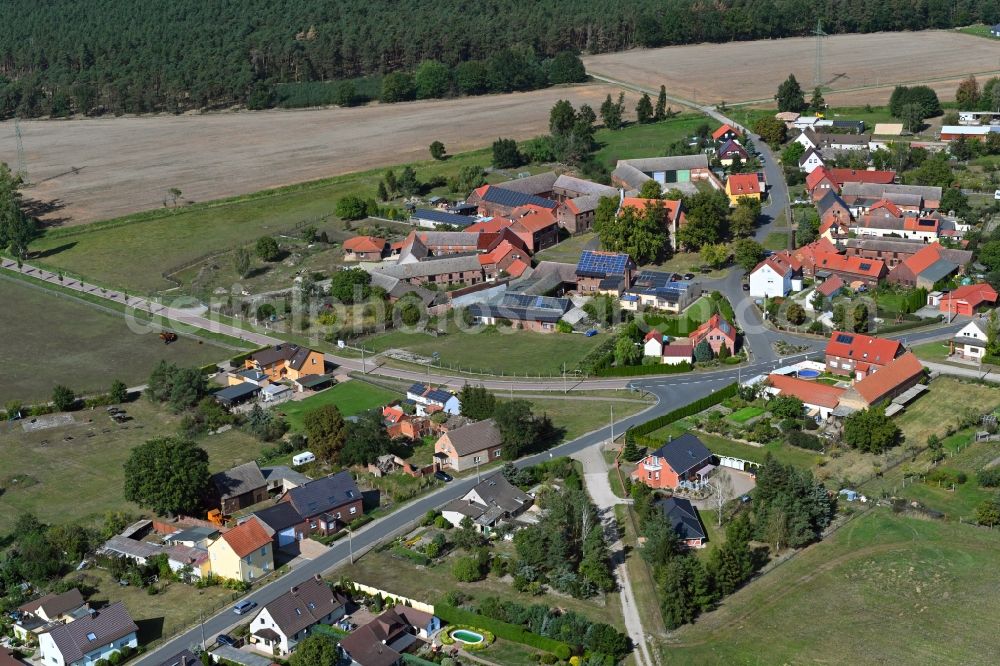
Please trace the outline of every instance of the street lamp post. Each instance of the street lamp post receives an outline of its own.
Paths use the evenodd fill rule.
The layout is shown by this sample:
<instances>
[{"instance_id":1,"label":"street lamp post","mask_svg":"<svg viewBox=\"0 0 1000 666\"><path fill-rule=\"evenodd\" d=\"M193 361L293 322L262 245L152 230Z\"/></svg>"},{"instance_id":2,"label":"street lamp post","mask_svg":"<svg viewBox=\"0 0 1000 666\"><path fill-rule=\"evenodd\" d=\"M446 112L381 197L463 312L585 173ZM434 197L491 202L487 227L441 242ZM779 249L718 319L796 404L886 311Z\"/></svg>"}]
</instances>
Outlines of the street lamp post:
<instances>
[{"instance_id":1,"label":"street lamp post","mask_svg":"<svg viewBox=\"0 0 1000 666\"><path fill-rule=\"evenodd\" d=\"M349 524L348 526L349 542L349 546L350 562L353 566L354 561L353 558L353 551L352 530Z\"/></svg>"}]
</instances>

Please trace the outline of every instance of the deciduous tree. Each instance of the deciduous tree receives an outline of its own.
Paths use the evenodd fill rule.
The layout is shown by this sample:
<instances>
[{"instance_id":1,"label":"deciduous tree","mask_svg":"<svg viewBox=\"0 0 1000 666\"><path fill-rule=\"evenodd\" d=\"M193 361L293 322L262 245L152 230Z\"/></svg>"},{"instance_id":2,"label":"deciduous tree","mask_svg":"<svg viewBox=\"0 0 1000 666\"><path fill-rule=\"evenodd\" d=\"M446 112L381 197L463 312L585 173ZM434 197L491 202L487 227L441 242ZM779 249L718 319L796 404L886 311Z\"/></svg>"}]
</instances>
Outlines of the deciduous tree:
<instances>
[{"instance_id":1,"label":"deciduous tree","mask_svg":"<svg viewBox=\"0 0 1000 666\"><path fill-rule=\"evenodd\" d=\"M161 514L170 515L181 513L195 514L209 485L208 453L190 441L169 437L150 440L134 448L125 464L124 498Z\"/></svg>"},{"instance_id":2,"label":"deciduous tree","mask_svg":"<svg viewBox=\"0 0 1000 666\"><path fill-rule=\"evenodd\" d=\"M257 240L255 248L256 255L262 260L268 262L274 262L280 255L280 250L278 244L273 237L265 236Z\"/></svg>"},{"instance_id":3,"label":"deciduous tree","mask_svg":"<svg viewBox=\"0 0 1000 666\"><path fill-rule=\"evenodd\" d=\"M444 144L440 141L433 141L429 147L429 151L433 159L438 160L444 160L446 157L446 149Z\"/></svg>"},{"instance_id":4,"label":"deciduous tree","mask_svg":"<svg viewBox=\"0 0 1000 666\"><path fill-rule=\"evenodd\" d=\"M308 411L304 414L303 425L311 451L321 460L330 464L338 464L347 437L347 426L339 409L334 405L324 405Z\"/></svg>"}]
</instances>

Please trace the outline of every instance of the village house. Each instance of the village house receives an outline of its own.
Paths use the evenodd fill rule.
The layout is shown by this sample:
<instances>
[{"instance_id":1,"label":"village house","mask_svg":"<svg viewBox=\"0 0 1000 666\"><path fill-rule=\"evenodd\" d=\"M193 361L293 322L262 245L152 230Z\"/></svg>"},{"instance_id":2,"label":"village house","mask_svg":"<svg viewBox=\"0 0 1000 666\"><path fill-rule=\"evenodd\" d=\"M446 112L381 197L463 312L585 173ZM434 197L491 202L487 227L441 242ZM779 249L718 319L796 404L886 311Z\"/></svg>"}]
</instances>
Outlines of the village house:
<instances>
[{"instance_id":1,"label":"village house","mask_svg":"<svg viewBox=\"0 0 1000 666\"><path fill-rule=\"evenodd\" d=\"M459 527L466 517L470 519L478 531L488 536L500 523L513 519L525 512L533 503L532 497L509 483L501 473L496 473L483 480L460 498L453 500L442 507L442 516L455 527Z\"/></svg>"},{"instance_id":2,"label":"village house","mask_svg":"<svg viewBox=\"0 0 1000 666\"><path fill-rule=\"evenodd\" d=\"M790 375L772 373L768 375L764 389L768 395L794 397L802 401L805 414L813 418L827 419L837 408L845 389L818 382L801 379Z\"/></svg>"},{"instance_id":3,"label":"village house","mask_svg":"<svg viewBox=\"0 0 1000 666\"><path fill-rule=\"evenodd\" d=\"M585 294L615 291L619 294L630 287L635 264L627 254L601 251L583 250L575 272L578 292Z\"/></svg>"},{"instance_id":4,"label":"village house","mask_svg":"<svg viewBox=\"0 0 1000 666\"><path fill-rule=\"evenodd\" d=\"M823 296L826 301L833 298L844 290L846 285L842 279L838 276L834 275L825 280L816 287L815 291ZM811 311L815 309L811 300L806 300L806 309Z\"/></svg>"},{"instance_id":5,"label":"village house","mask_svg":"<svg viewBox=\"0 0 1000 666\"><path fill-rule=\"evenodd\" d=\"M487 419L447 431L436 441L434 448L434 460L442 467L449 467L459 472L474 468L500 459L502 447L502 436L493 419Z\"/></svg>"},{"instance_id":6,"label":"village house","mask_svg":"<svg viewBox=\"0 0 1000 666\"><path fill-rule=\"evenodd\" d=\"M981 320L973 319L957 332L950 342L951 353L966 359L981 362L986 353L988 337L987 325Z\"/></svg>"},{"instance_id":7,"label":"village house","mask_svg":"<svg viewBox=\"0 0 1000 666\"><path fill-rule=\"evenodd\" d=\"M557 323L572 307L572 302L568 299L534 295L512 292L506 292L499 304L477 303L470 305L467 310L475 323L486 325L495 325L501 321L509 321L514 328L541 333L551 333L557 330Z\"/></svg>"},{"instance_id":8,"label":"village house","mask_svg":"<svg viewBox=\"0 0 1000 666\"><path fill-rule=\"evenodd\" d=\"M757 173L746 173L744 174L732 174L727 178L725 186L725 191L730 201L730 206L736 206L740 198L744 197L760 201L764 186Z\"/></svg>"},{"instance_id":9,"label":"village house","mask_svg":"<svg viewBox=\"0 0 1000 666\"><path fill-rule=\"evenodd\" d=\"M363 494L359 491L350 470L343 470L339 472L291 489L281 497L279 501L290 503L298 513L308 524L309 533L329 536L339 531L352 521L363 514Z\"/></svg>"},{"instance_id":10,"label":"village house","mask_svg":"<svg viewBox=\"0 0 1000 666\"><path fill-rule=\"evenodd\" d=\"M430 229L436 229L443 226L460 228L465 227L471 224L473 220L470 216L462 214L458 214L452 211L436 209L417 208L410 214L410 222L421 228Z\"/></svg>"},{"instance_id":11,"label":"village house","mask_svg":"<svg viewBox=\"0 0 1000 666\"><path fill-rule=\"evenodd\" d=\"M594 222L596 210L601 197L596 195L587 195L571 199L567 199L560 204L556 210L556 216L559 226L572 234L582 233L590 230Z\"/></svg>"},{"instance_id":12,"label":"village house","mask_svg":"<svg viewBox=\"0 0 1000 666\"><path fill-rule=\"evenodd\" d=\"M824 168L825 163L821 154L814 148L808 146L800 157L798 163L800 170L810 175L814 174L818 171Z\"/></svg>"},{"instance_id":13,"label":"village house","mask_svg":"<svg viewBox=\"0 0 1000 666\"><path fill-rule=\"evenodd\" d=\"M558 176L553 172L547 172L494 185L485 185L477 189L467 198L466 203L477 206L480 216L510 216L514 209L522 206L533 205L554 210L559 204L553 199L555 186Z\"/></svg>"},{"instance_id":14,"label":"village house","mask_svg":"<svg viewBox=\"0 0 1000 666\"><path fill-rule=\"evenodd\" d=\"M344 258L345 262L365 261L370 262L376 262L381 260L389 252L389 244L385 239L372 236L355 236L344 241L343 248L345 253Z\"/></svg>"},{"instance_id":15,"label":"village house","mask_svg":"<svg viewBox=\"0 0 1000 666\"><path fill-rule=\"evenodd\" d=\"M255 460L224 471L214 474L211 478L214 494L214 500L220 508L223 514L228 515L250 506L268 500L267 484Z\"/></svg>"},{"instance_id":16,"label":"village house","mask_svg":"<svg viewBox=\"0 0 1000 666\"><path fill-rule=\"evenodd\" d=\"M997 304L998 294L993 287L985 283L980 283L961 286L941 296L939 307L941 312L951 316L957 315L972 316L977 312L989 305Z\"/></svg>"},{"instance_id":17,"label":"village house","mask_svg":"<svg viewBox=\"0 0 1000 666\"><path fill-rule=\"evenodd\" d=\"M100 660L109 660L113 654L127 647L138 648L138 628L121 601L98 610L94 610L72 622L55 626L49 631L39 635L39 653L42 664L54 666L91 666Z\"/></svg>"},{"instance_id":18,"label":"village house","mask_svg":"<svg viewBox=\"0 0 1000 666\"><path fill-rule=\"evenodd\" d=\"M402 662L402 654L412 647L418 639L428 639L441 628L441 620L430 613L400 604L384 612L366 625L362 626L340 640L339 648L344 658L349 660L350 666L395 666Z\"/></svg>"},{"instance_id":19,"label":"village house","mask_svg":"<svg viewBox=\"0 0 1000 666\"><path fill-rule=\"evenodd\" d=\"M485 253L478 256L479 262L487 281L495 281L507 277L516 278L522 276L530 266L530 254L506 239L502 239Z\"/></svg>"},{"instance_id":20,"label":"village house","mask_svg":"<svg viewBox=\"0 0 1000 666\"><path fill-rule=\"evenodd\" d=\"M209 545L208 549L212 572L216 577L250 583L263 577L274 570L273 550L270 536L265 528L256 518L251 519L224 533L215 541Z\"/></svg>"},{"instance_id":21,"label":"village house","mask_svg":"<svg viewBox=\"0 0 1000 666\"><path fill-rule=\"evenodd\" d=\"M849 257L834 253L816 254L814 270L816 277L820 279L825 279L832 275L837 275L853 288L855 284L862 284L870 288L875 286L888 274L885 265L881 260L870 260L857 257Z\"/></svg>"},{"instance_id":22,"label":"village house","mask_svg":"<svg viewBox=\"0 0 1000 666\"><path fill-rule=\"evenodd\" d=\"M716 151L716 156L722 166L732 166L735 161L742 163L746 163L749 158L749 154L745 148L735 139L728 139L719 146Z\"/></svg>"},{"instance_id":23,"label":"village house","mask_svg":"<svg viewBox=\"0 0 1000 666\"><path fill-rule=\"evenodd\" d=\"M668 497L654 503L654 507L662 513L681 544L688 548L702 549L707 539L706 531L700 519L698 511L688 499L677 497Z\"/></svg>"},{"instance_id":24,"label":"village house","mask_svg":"<svg viewBox=\"0 0 1000 666\"><path fill-rule=\"evenodd\" d=\"M459 414L461 407L460 399L453 393L443 388L436 388L416 382L407 389L407 400L412 401L416 406L416 412L418 416L424 416L435 411L443 411L448 414Z\"/></svg>"},{"instance_id":25,"label":"village house","mask_svg":"<svg viewBox=\"0 0 1000 666\"><path fill-rule=\"evenodd\" d=\"M617 188L564 174L558 176L552 185L552 196L557 202L561 203L587 196L606 197L618 197L620 192Z\"/></svg>"},{"instance_id":26,"label":"village house","mask_svg":"<svg viewBox=\"0 0 1000 666\"><path fill-rule=\"evenodd\" d=\"M833 190L828 190L816 203L817 211L820 218L821 226L827 224L848 225L853 218L851 211L846 202Z\"/></svg>"},{"instance_id":27,"label":"village house","mask_svg":"<svg viewBox=\"0 0 1000 666\"><path fill-rule=\"evenodd\" d=\"M739 131L728 124L725 123L712 132L712 141L719 143L724 143L730 141L738 140L742 136Z\"/></svg>"},{"instance_id":28,"label":"village house","mask_svg":"<svg viewBox=\"0 0 1000 666\"><path fill-rule=\"evenodd\" d=\"M897 266L921 250L930 246L920 240L912 239L888 238L866 237L862 238L848 238L843 240L845 256L882 260L890 271L890 281L892 272Z\"/></svg>"},{"instance_id":29,"label":"village house","mask_svg":"<svg viewBox=\"0 0 1000 666\"><path fill-rule=\"evenodd\" d=\"M925 375L924 367L912 352L906 352L877 371L869 374L859 381L855 381L850 388L846 389L841 397L837 415L882 405L896 398L921 381Z\"/></svg>"},{"instance_id":30,"label":"village house","mask_svg":"<svg viewBox=\"0 0 1000 666\"><path fill-rule=\"evenodd\" d=\"M822 236L815 241L792 251L786 250L776 253L791 261L792 265L800 268L805 277L814 277L817 261L822 257L828 254L837 254L837 247L828 239Z\"/></svg>"},{"instance_id":31,"label":"village house","mask_svg":"<svg viewBox=\"0 0 1000 666\"><path fill-rule=\"evenodd\" d=\"M687 339L679 339L672 341L658 330L654 329L645 335L643 346L645 357L659 358L662 363L670 365L678 365L682 363L691 363L693 359L693 347Z\"/></svg>"},{"instance_id":32,"label":"village house","mask_svg":"<svg viewBox=\"0 0 1000 666\"><path fill-rule=\"evenodd\" d=\"M50 630L56 625L72 622L90 613L89 605L85 602L81 593L76 587L62 593L56 594L48 594L18 607L19 616L13 625L14 634L20 641L28 641L32 634L40 634Z\"/></svg>"},{"instance_id":33,"label":"village house","mask_svg":"<svg viewBox=\"0 0 1000 666\"><path fill-rule=\"evenodd\" d=\"M925 186L863 182L845 182L841 189L840 196L849 207L853 216L858 217L868 212L870 208L880 201L888 201L904 209L915 210L922 214L934 212L939 208L943 188L936 186Z\"/></svg>"},{"instance_id":34,"label":"village house","mask_svg":"<svg viewBox=\"0 0 1000 666\"><path fill-rule=\"evenodd\" d=\"M654 489L673 489L688 485L701 486L712 469L712 454L696 436L690 433L685 433L679 437L672 439L640 460L630 476L633 481L642 483Z\"/></svg>"},{"instance_id":35,"label":"village house","mask_svg":"<svg viewBox=\"0 0 1000 666\"><path fill-rule=\"evenodd\" d=\"M544 207L528 205L514 209L511 215L513 222L510 227L516 236L521 239L530 253L534 253L556 244L559 237L559 225L554 210Z\"/></svg>"},{"instance_id":36,"label":"village house","mask_svg":"<svg viewBox=\"0 0 1000 666\"><path fill-rule=\"evenodd\" d=\"M347 600L334 592L322 578L318 575L295 586L265 605L250 623L250 640L258 649L275 656L286 656L294 651L298 643L308 636L316 625L331 625L346 614Z\"/></svg>"},{"instance_id":37,"label":"village house","mask_svg":"<svg viewBox=\"0 0 1000 666\"><path fill-rule=\"evenodd\" d=\"M677 236L681 227L686 225L687 220L681 200L665 199L647 199L635 197L623 197L618 208L617 215L621 216L625 208L631 208L641 213L646 211L649 206L653 206L661 210L661 224L667 230L672 248L676 251L678 247Z\"/></svg>"},{"instance_id":38,"label":"village house","mask_svg":"<svg viewBox=\"0 0 1000 666\"><path fill-rule=\"evenodd\" d=\"M890 283L908 287L924 288L929 290L933 289L935 284L954 274L964 273L964 266L972 260L972 252L963 250L954 250L945 248L938 243L922 245L918 251L908 256L891 270L887 278Z\"/></svg>"},{"instance_id":39,"label":"village house","mask_svg":"<svg viewBox=\"0 0 1000 666\"><path fill-rule=\"evenodd\" d=\"M448 255L471 253L479 251L479 242L480 236L479 232L463 231L413 231L404 239L400 252L398 263L414 263L432 256L437 257Z\"/></svg>"},{"instance_id":40,"label":"village house","mask_svg":"<svg viewBox=\"0 0 1000 666\"><path fill-rule=\"evenodd\" d=\"M711 170L707 155L702 154L651 158L645 158L625 160L619 160L611 175L612 183L627 190L639 190L646 181L653 180L660 184L663 191L676 188L687 194L695 193L694 181L703 180L707 182L715 189L723 188Z\"/></svg>"},{"instance_id":41,"label":"village house","mask_svg":"<svg viewBox=\"0 0 1000 666\"><path fill-rule=\"evenodd\" d=\"M252 516L258 520L270 536L273 547L282 548L307 538L310 533L308 522L299 514L290 502L280 502L272 506L254 512Z\"/></svg>"},{"instance_id":42,"label":"village house","mask_svg":"<svg viewBox=\"0 0 1000 666\"><path fill-rule=\"evenodd\" d=\"M754 298L768 298L783 297L790 293L801 289L801 279L796 279L796 261L789 255L775 254L761 261L750 273L748 279L750 296Z\"/></svg>"},{"instance_id":43,"label":"village house","mask_svg":"<svg viewBox=\"0 0 1000 666\"><path fill-rule=\"evenodd\" d=\"M620 298L621 308L635 312L641 309L652 309L674 313L679 313L692 304L702 293L700 285L696 282L683 280L676 274L665 272L643 270L636 275L631 286L623 292Z\"/></svg>"},{"instance_id":44,"label":"village house","mask_svg":"<svg viewBox=\"0 0 1000 666\"><path fill-rule=\"evenodd\" d=\"M486 278L478 250L467 254L457 254L428 257L422 260L378 268L374 273L397 279L416 286L433 285L446 288L454 285L470 286L484 282Z\"/></svg>"},{"instance_id":45,"label":"village house","mask_svg":"<svg viewBox=\"0 0 1000 666\"><path fill-rule=\"evenodd\" d=\"M323 354L295 344L284 343L251 355L245 362L246 369L255 370L266 375L270 381L275 382L285 380L297 380L308 375L323 375L325 371L325 364Z\"/></svg>"},{"instance_id":46,"label":"village house","mask_svg":"<svg viewBox=\"0 0 1000 666\"><path fill-rule=\"evenodd\" d=\"M735 328L719 314L713 314L709 319L698 327L690 336L691 343L694 348L703 341L707 341L714 354L717 355L724 345L732 356L736 351L737 336Z\"/></svg>"},{"instance_id":47,"label":"village house","mask_svg":"<svg viewBox=\"0 0 1000 666\"><path fill-rule=\"evenodd\" d=\"M833 331L825 350L827 372L851 377L857 381L887 365L904 352L902 345L897 341L856 333Z\"/></svg>"}]
</instances>

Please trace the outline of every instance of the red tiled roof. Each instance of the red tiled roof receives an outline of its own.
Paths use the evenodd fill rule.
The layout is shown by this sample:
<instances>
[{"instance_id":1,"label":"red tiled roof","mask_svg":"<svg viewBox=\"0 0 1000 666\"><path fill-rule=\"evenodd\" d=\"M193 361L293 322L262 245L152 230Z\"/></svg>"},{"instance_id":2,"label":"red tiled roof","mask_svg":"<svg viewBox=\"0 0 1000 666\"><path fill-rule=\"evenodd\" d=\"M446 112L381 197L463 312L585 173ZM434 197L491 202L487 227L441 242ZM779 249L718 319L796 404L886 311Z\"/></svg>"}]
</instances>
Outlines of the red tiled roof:
<instances>
[{"instance_id":1,"label":"red tiled roof","mask_svg":"<svg viewBox=\"0 0 1000 666\"><path fill-rule=\"evenodd\" d=\"M383 251L387 242L385 239L371 236L355 236L344 241L343 247L346 251L367 253Z\"/></svg>"},{"instance_id":2,"label":"red tiled roof","mask_svg":"<svg viewBox=\"0 0 1000 666\"><path fill-rule=\"evenodd\" d=\"M904 228L909 231L937 232L939 227L939 220L932 218L927 218L905 217Z\"/></svg>"},{"instance_id":3,"label":"red tiled roof","mask_svg":"<svg viewBox=\"0 0 1000 666\"><path fill-rule=\"evenodd\" d=\"M825 178L829 178L829 173L825 167L822 166L815 169L806 176L806 184L807 188L810 192ZM833 182L832 178L829 179Z\"/></svg>"},{"instance_id":4,"label":"red tiled roof","mask_svg":"<svg viewBox=\"0 0 1000 666\"><path fill-rule=\"evenodd\" d=\"M836 246L825 237L821 237L815 241L794 251L791 255L803 264L815 264L817 255L832 253L836 253Z\"/></svg>"},{"instance_id":5,"label":"red tiled roof","mask_svg":"<svg viewBox=\"0 0 1000 666\"><path fill-rule=\"evenodd\" d=\"M941 259L941 252L942 246L938 243L932 243L922 248L902 262L915 276L918 275L936 262Z\"/></svg>"},{"instance_id":6,"label":"red tiled roof","mask_svg":"<svg viewBox=\"0 0 1000 666\"><path fill-rule=\"evenodd\" d=\"M252 518L222 535L222 537L235 553L241 558L258 549L270 543L270 537L257 518Z\"/></svg>"},{"instance_id":7,"label":"red tiled roof","mask_svg":"<svg viewBox=\"0 0 1000 666\"><path fill-rule=\"evenodd\" d=\"M510 276L515 278L520 277L529 266L528 263L521 259L515 259L505 270Z\"/></svg>"},{"instance_id":8,"label":"red tiled roof","mask_svg":"<svg viewBox=\"0 0 1000 666\"><path fill-rule=\"evenodd\" d=\"M835 275L826 280L816 288L818 291L826 297L829 297L844 287L845 283L839 276Z\"/></svg>"},{"instance_id":9,"label":"red tiled roof","mask_svg":"<svg viewBox=\"0 0 1000 666\"><path fill-rule=\"evenodd\" d=\"M883 199L874 203L869 209L869 214L878 209L884 209L890 213L894 217L902 217L902 211L895 204L887 200Z\"/></svg>"},{"instance_id":10,"label":"red tiled roof","mask_svg":"<svg viewBox=\"0 0 1000 666\"><path fill-rule=\"evenodd\" d=\"M749 173L747 174L733 174L728 177L727 184L727 190L731 195L752 194L760 194L760 181L756 173Z\"/></svg>"},{"instance_id":11,"label":"red tiled roof","mask_svg":"<svg viewBox=\"0 0 1000 666\"><path fill-rule=\"evenodd\" d=\"M908 352L854 384L853 388L869 406L884 396L904 383L912 380L923 372L923 366L912 352Z\"/></svg>"},{"instance_id":12,"label":"red tiled roof","mask_svg":"<svg viewBox=\"0 0 1000 666\"><path fill-rule=\"evenodd\" d=\"M662 332L656 329L653 329L646 334L644 338L644 342L654 339L662 343L663 339L663 335Z\"/></svg>"},{"instance_id":13,"label":"red tiled roof","mask_svg":"<svg viewBox=\"0 0 1000 666\"><path fill-rule=\"evenodd\" d=\"M519 226L525 230L534 233L555 225L557 222L553 210L547 209L532 205L527 205L513 209L511 217L515 220L511 226L515 228Z\"/></svg>"},{"instance_id":14,"label":"red tiled roof","mask_svg":"<svg viewBox=\"0 0 1000 666\"><path fill-rule=\"evenodd\" d=\"M502 217L496 216L491 219L478 222L466 227L465 231L475 233L498 233L503 229L511 225L512 221Z\"/></svg>"},{"instance_id":15,"label":"red tiled roof","mask_svg":"<svg viewBox=\"0 0 1000 666\"><path fill-rule=\"evenodd\" d=\"M712 133L713 140L717 140L721 137L728 132L732 132L738 134L738 131L736 130L728 124L723 124Z\"/></svg>"},{"instance_id":16,"label":"red tiled roof","mask_svg":"<svg viewBox=\"0 0 1000 666\"><path fill-rule=\"evenodd\" d=\"M771 386L779 390L780 395L800 398L804 404L815 405L832 409L837 407L840 399L846 389L841 388L814 381L809 381L790 376L775 374L768 375L768 381Z\"/></svg>"},{"instance_id":17,"label":"red tiled roof","mask_svg":"<svg viewBox=\"0 0 1000 666\"><path fill-rule=\"evenodd\" d=\"M952 300L967 302L971 307L975 308L984 303L994 303L998 300L998 295L995 289L988 284L984 283L979 284L965 285L961 286L942 296L941 302L941 306L942 311L947 311L949 304Z\"/></svg>"},{"instance_id":18,"label":"red tiled roof","mask_svg":"<svg viewBox=\"0 0 1000 666\"><path fill-rule=\"evenodd\" d=\"M902 351L902 347L898 341L861 334L833 331L826 347L826 355L853 359L857 361L872 363L878 365L885 365L890 362Z\"/></svg>"},{"instance_id":19,"label":"red tiled roof","mask_svg":"<svg viewBox=\"0 0 1000 666\"><path fill-rule=\"evenodd\" d=\"M693 346L689 344L668 344L663 346L662 351L662 356L667 357L674 357L691 358L693 354Z\"/></svg>"},{"instance_id":20,"label":"red tiled roof","mask_svg":"<svg viewBox=\"0 0 1000 666\"><path fill-rule=\"evenodd\" d=\"M802 262L789 251L787 250L783 250L775 253L771 258L781 263L786 264L791 267L793 271L799 271L802 267Z\"/></svg>"},{"instance_id":21,"label":"red tiled roof","mask_svg":"<svg viewBox=\"0 0 1000 666\"><path fill-rule=\"evenodd\" d=\"M896 174L894 171L881 171L857 170L846 168L830 168L829 175L834 182L841 188L845 182L853 182L883 184L890 184L894 182Z\"/></svg>"},{"instance_id":22,"label":"red tiled roof","mask_svg":"<svg viewBox=\"0 0 1000 666\"><path fill-rule=\"evenodd\" d=\"M815 260L815 268L833 270L876 279L884 271L884 261L859 257L849 257L833 253L827 252L825 253L816 253Z\"/></svg>"},{"instance_id":23,"label":"red tiled roof","mask_svg":"<svg viewBox=\"0 0 1000 666\"><path fill-rule=\"evenodd\" d=\"M691 334L690 338L694 341L700 341L713 330L718 330L726 337L734 341L736 338L735 328L726 320L718 314L713 314L709 319L701 325Z\"/></svg>"}]
</instances>

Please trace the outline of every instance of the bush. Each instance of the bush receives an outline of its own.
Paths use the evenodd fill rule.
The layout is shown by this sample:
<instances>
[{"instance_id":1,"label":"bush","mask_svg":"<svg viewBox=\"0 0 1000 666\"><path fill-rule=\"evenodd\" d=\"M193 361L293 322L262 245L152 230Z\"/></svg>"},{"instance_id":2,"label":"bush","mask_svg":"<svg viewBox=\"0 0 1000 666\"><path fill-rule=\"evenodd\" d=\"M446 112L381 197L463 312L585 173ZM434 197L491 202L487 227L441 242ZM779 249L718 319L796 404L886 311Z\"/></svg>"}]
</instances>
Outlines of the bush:
<instances>
[{"instance_id":1,"label":"bush","mask_svg":"<svg viewBox=\"0 0 1000 666\"><path fill-rule=\"evenodd\" d=\"M792 430L787 433L787 440L790 445L799 448L815 451L823 451L823 444L819 437L799 430Z\"/></svg>"},{"instance_id":2,"label":"bush","mask_svg":"<svg viewBox=\"0 0 1000 666\"><path fill-rule=\"evenodd\" d=\"M959 485L964 484L967 480L967 475L961 471L944 468L936 468L925 475L924 479L924 483L944 486Z\"/></svg>"},{"instance_id":3,"label":"bush","mask_svg":"<svg viewBox=\"0 0 1000 666\"><path fill-rule=\"evenodd\" d=\"M977 474L978 485L982 487L987 487L992 488L1000 486L1000 467L996 467L982 470Z\"/></svg>"},{"instance_id":4,"label":"bush","mask_svg":"<svg viewBox=\"0 0 1000 666\"><path fill-rule=\"evenodd\" d=\"M401 546L395 546L390 550L394 554L406 558L420 565L426 566L431 563L431 559L426 555Z\"/></svg>"},{"instance_id":5,"label":"bush","mask_svg":"<svg viewBox=\"0 0 1000 666\"><path fill-rule=\"evenodd\" d=\"M465 557L457 559L453 567L452 572L456 580L463 582L473 582L482 580L485 576L477 558L473 557Z\"/></svg>"},{"instance_id":6,"label":"bush","mask_svg":"<svg viewBox=\"0 0 1000 666\"><path fill-rule=\"evenodd\" d=\"M446 604L435 604L435 614L443 621L453 625L467 625L482 628L493 633L497 637L548 652L555 654L559 659L568 660L572 653L570 646L566 643L532 633L520 626L492 619L482 615Z\"/></svg>"}]
</instances>

